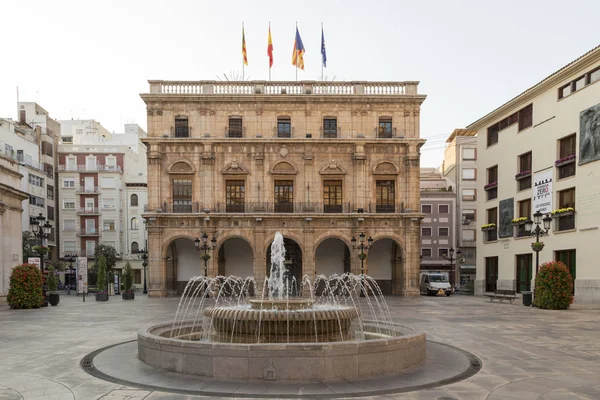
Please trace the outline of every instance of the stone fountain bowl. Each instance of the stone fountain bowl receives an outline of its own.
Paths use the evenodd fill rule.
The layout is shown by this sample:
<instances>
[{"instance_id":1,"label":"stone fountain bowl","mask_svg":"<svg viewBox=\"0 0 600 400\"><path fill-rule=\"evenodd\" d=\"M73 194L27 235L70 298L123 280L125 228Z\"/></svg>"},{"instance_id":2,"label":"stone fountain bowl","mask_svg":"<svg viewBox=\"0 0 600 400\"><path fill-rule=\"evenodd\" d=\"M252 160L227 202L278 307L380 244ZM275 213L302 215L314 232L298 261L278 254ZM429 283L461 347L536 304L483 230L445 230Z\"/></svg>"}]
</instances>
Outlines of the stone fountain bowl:
<instances>
[{"instance_id":1,"label":"stone fountain bowl","mask_svg":"<svg viewBox=\"0 0 600 400\"><path fill-rule=\"evenodd\" d=\"M284 343L239 344L206 342L197 340L201 335L202 328L191 321L183 322L182 329L172 333L172 322L141 328L138 332L138 356L140 360L151 366L181 373L217 379L259 379L289 381L299 380L322 381L364 378L396 374L405 369L418 365L425 360L426 350L426 333L413 333L409 328L394 324L387 327L388 334L382 334L368 321L364 321L367 340L355 340L339 342L313 343Z\"/></svg>"}]
</instances>

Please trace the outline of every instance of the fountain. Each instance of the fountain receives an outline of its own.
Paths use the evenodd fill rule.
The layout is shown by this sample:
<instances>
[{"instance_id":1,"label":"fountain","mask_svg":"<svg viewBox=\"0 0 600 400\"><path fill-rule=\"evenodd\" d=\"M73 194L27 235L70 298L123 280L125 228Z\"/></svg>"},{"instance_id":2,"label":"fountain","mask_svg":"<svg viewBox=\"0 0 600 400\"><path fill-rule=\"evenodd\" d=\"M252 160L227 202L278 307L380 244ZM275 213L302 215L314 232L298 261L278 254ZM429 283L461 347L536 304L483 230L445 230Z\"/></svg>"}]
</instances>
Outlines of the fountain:
<instances>
[{"instance_id":1,"label":"fountain","mask_svg":"<svg viewBox=\"0 0 600 400\"><path fill-rule=\"evenodd\" d=\"M138 335L138 358L147 364L169 370L195 375L224 379L328 380L389 375L419 364L426 358L425 334L409 332L393 322L386 302L375 280L367 275L356 275L349 273L327 277L319 275L314 280L305 275L299 283L289 274L285 264L285 250L282 236L278 231L271 247L271 265L270 274L259 287L253 278L225 277L195 277L188 282L180 301L173 322L141 329Z\"/></svg>"}]
</instances>

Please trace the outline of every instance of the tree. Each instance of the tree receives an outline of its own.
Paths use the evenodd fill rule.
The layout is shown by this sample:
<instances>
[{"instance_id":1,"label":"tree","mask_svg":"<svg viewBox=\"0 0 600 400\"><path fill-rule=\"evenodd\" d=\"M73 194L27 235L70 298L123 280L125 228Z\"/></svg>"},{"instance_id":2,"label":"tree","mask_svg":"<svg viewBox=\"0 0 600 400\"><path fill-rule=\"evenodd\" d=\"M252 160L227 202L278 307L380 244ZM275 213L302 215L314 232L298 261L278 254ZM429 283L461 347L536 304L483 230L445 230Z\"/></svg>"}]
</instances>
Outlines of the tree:
<instances>
[{"instance_id":1,"label":"tree","mask_svg":"<svg viewBox=\"0 0 600 400\"><path fill-rule=\"evenodd\" d=\"M11 308L16 309L21 309L38 308L43 303L44 299L42 293L42 274L38 267L34 265L24 264L13 267L10 278L10 287L7 297L7 301Z\"/></svg>"},{"instance_id":2,"label":"tree","mask_svg":"<svg viewBox=\"0 0 600 400\"><path fill-rule=\"evenodd\" d=\"M127 291L131 290L132 284L132 271L130 263L127 261L124 268L123 277L123 287L125 291Z\"/></svg>"},{"instance_id":3,"label":"tree","mask_svg":"<svg viewBox=\"0 0 600 400\"><path fill-rule=\"evenodd\" d=\"M568 309L573 302L573 278L569 270L565 264L559 261L550 261L542 265L536 277L535 284L535 294L534 305L543 309Z\"/></svg>"},{"instance_id":4,"label":"tree","mask_svg":"<svg viewBox=\"0 0 600 400\"><path fill-rule=\"evenodd\" d=\"M97 266L97 284L98 292L107 292L106 266L107 267L106 259L104 255L100 255L98 259Z\"/></svg>"},{"instance_id":5,"label":"tree","mask_svg":"<svg viewBox=\"0 0 600 400\"><path fill-rule=\"evenodd\" d=\"M106 267L109 272L113 269L116 264L117 259L121 257L120 256L114 247L110 245L101 244L96 247L94 256L98 260L101 255L105 256Z\"/></svg>"}]
</instances>

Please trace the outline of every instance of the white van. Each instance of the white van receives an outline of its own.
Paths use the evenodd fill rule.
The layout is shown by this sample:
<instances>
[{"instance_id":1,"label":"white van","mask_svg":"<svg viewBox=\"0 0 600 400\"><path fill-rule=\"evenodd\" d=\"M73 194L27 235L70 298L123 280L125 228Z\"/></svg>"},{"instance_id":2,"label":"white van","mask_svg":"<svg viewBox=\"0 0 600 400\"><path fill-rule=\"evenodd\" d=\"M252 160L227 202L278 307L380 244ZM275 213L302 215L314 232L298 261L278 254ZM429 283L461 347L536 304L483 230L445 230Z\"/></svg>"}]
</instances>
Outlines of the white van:
<instances>
[{"instance_id":1,"label":"white van","mask_svg":"<svg viewBox=\"0 0 600 400\"><path fill-rule=\"evenodd\" d=\"M421 294L432 295L439 295L444 294L449 297L453 292L452 288L449 282L447 274L442 273L438 272L421 272L420 286L420 290Z\"/></svg>"}]
</instances>

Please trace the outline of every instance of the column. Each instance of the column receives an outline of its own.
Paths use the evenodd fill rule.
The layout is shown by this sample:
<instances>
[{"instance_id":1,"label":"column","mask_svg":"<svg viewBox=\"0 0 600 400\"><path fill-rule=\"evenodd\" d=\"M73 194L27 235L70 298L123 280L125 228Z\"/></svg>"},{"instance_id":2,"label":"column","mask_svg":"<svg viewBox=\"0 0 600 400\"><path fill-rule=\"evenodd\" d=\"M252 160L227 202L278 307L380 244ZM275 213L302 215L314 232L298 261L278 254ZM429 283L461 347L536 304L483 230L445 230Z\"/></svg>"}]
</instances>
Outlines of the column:
<instances>
[{"instance_id":1,"label":"column","mask_svg":"<svg viewBox=\"0 0 600 400\"><path fill-rule=\"evenodd\" d=\"M162 157L156 146L158 145L150 145L148 149L148 188L147 192L148 200L148 207L149 211L154 211L158 208L162 208L163 203L161 191L162 184L160 183L163 176L161 165L162 161Z\"/></svg>"},{"instance_id":2,"label":"column","mask_svg":"<svg viewBox=\"0 0 600 400\"><path fill-rule=\"evenodd\" d=\"M166 261L162 252L162 228L152 227L148 227L148 265L146 271L146 275L149 297L166 297L167 293L166 289L167 275Z\"/></svg>"},{"instance_id":3,"label":"column","mask_svg":"<svg viewBox=\"0 0 600 400\"><path fill-rule=\"evenodd\" d=\"M404 296L419 296L420 294L419 290L420 256L420 220L411 218L410 220L405 222L406 229L405 242L405 254L403 258L403 274L400 291L400 294Z\"/></svg>"}]
</instances>

